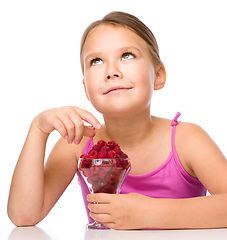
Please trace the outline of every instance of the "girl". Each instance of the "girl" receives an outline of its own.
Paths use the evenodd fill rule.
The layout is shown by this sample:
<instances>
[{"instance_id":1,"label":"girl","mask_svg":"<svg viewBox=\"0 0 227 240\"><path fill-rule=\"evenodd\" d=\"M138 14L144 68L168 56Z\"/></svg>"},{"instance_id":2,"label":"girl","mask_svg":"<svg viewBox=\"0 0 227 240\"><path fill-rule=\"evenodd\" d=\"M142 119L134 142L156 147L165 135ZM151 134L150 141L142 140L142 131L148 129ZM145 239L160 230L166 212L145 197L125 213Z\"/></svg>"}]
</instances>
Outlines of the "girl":
<instances>
[{"instance_id":1,"label":"girl","mask_svg":"<svg viewBox=\"0 0 227 240\"><path fill-rule=\"evenodd\" d=\"M89 194L83 189L84 199L89 215L94 219L113 229L133 229L156 228L166 229L215 228L227 227L227 161L219 149L207 134L197 125L176 121L180 114L177 114L173 121L152 116L150 112L150 107L153 91L161 89L165 85L166 77L165 67L160 59L157 43L152 33L140 20L133 16L122 12L112 12L99 21L92 23L84 33L81 44L81 64L84 77L83 82L87 98L99 112L103 114L105 124L101 125L97 119L90 113L77 107L66 107L47 110L39 114L31 124L29 132L15 169L12 180L8 203L8 214L13 223L18 226L24 226L35 225L45 217L65 190L77 171L78 160L81 154L89 151L93 143L101 139L106 141L113 140L119 144L124 152L128 154L131 160L132 168L122 187L122 194ZM53 149L44 167L45 146L49 135L54 130L58 131L62 136ZM94 129L84 125L84 121L91 123ZM206 189L210 192L212 196L206 196Z\"/></svg>"}]
</instances>

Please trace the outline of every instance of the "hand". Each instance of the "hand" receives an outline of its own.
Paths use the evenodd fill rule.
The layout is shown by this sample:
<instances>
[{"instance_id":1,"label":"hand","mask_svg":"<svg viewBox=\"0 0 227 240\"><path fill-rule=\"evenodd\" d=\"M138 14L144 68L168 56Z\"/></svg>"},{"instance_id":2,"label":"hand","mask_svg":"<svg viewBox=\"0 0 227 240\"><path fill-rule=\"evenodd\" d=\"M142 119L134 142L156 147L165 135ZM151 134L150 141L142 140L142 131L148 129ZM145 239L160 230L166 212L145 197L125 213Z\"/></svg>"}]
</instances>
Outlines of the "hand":
<instances>
[{"instance_id":1,"label":"hand","mask_svg":"<svg viewBox=\"0 0 227 240\"><path fill-rule=\"evenodd\" d=\"M146 213L147 208L149 208L150 204L151 198L136 193L122 194L111 194L100 193L96 194L91 194L87 195L87 200L91 203L89 203L88 207L90 211L90 216L95 220L103 223L106 227L114 229L120 229L124 230L129 229L140 229L147 228L148 222L148 217Z\"/></svg>"},{"instance_id":2,"label":"hand","mask_svg":"<svg viewBox=\"0 0 227 240\"><path fill-rule=\"evenodd\" d=\"M47 110L39 114L34 120L38 128L43 132L49 135L52 131L57 130L63 138L67 139L68 143L72 143L74 141L75 144L79 144L83 136L92 137L95 135L95 131L89 127L85 126L83 120L89 122L94 128L99 129L102 127L98 120L89 112L84 110L77 107L73 107L69 106L70 107L66 107L51 109Z\"/></svg>"}]
</instances>

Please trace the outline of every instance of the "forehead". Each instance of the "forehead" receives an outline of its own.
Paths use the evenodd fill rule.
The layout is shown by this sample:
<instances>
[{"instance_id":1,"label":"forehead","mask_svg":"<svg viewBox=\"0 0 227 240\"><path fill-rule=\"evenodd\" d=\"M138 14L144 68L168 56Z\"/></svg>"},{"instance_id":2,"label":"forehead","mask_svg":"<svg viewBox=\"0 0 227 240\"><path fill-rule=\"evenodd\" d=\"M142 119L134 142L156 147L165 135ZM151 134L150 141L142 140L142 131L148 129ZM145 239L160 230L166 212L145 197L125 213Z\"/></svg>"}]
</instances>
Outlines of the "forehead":
<instances>
[{"instance_id":1,"label":"forehead","mask_svg":"<svg viewBox=\"0 0 227 240\"><path fill-rule=\"evenodd\" d=\"M83 53L83 57L86 58L86 54L87 55L94 52L107 51L113 50L114 51L118 49L130 46L134 46L140 49L148 52L148 48L147 44L141 37L131 30L125 27L121 26L115 26L108 24L102 24L94 29L89 33L84 45Z\"/></svg>"}]
</instances>

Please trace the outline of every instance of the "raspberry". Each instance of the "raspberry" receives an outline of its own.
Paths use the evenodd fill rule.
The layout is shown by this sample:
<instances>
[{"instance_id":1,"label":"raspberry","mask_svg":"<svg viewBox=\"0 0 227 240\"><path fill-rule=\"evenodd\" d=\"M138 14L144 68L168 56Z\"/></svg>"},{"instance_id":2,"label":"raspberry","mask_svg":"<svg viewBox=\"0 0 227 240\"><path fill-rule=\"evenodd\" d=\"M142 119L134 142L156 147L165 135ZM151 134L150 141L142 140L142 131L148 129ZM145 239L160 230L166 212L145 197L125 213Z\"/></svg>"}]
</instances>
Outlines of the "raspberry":
<instances>
[{"instance_id":1,"label":"raspberry","mask_svg":"<svg viewBox=\"0 0 227 240\"><path fill-rule=\"evenodd\" d=\"M117 168L115 168L117 169L112 172L117 176L118 176L122 173L123 167L121 166Z\"/></svg>"},{"instance_id":2,"label":"raspberry","mask_svg":"<svg viewBox=\"0 0 227 240\"><path fill-rule=\"evenodd\" d=\"M91 173L91 178L93 183L93 181L98 181L99 179L99 175L97 174Z\"/></svg>"},{"instance_id":3,"label":"raspberry","mask_svg":"<svg viewBox=\"0 0 227 240\"><path fill-rule=\"evenodd\" d=\"M98 181L98 186L101 187L105 187L107 183L107 180L102 178L101 177Z\"/></svg>"},{"instance_id":4,"label":"raspberry","mask_svg":"<svg viewBox=\"0 0 227 240\"><path fill-rule=\"evenodd\" d=\"M120 147L118 146L117 146L112 150L114 151L118 154L120 155L124 152L122 152Z\"/></svg>"},{"instance_id":5,"label":"raspberry","mask_svg":"<svg viewBox=\"0 0 227 240\"><path fill-rule=\"evenodd\" d=\"M116 193L116 189L113 184L109 183L105 186L105 188L107 193L110 193L115 194Z\"/></svg>"},{"instance_id":6,"label":"raspberry","mask_svg":"<svg viewBox=\"0 0 227 240\"><path fill-rule=\"evenodd\" d=\"M106 193L106 189L105 188L101 188L96 191L93 192L95 193Z\"/></svg>"},{"instance_id":7,"label":"raspberry","mask_svg":"<svg viewBox=\"0 0 227 240\"><path fill-rule=\"evenodd\" d=\"M123 152L120 156L120 157L125 159L128 158L128 155L124 153Z\"/></svg>"},{"instance_id":8,"label":"raspberry","mask_svg":"<svg viewBox=\"0 0 227 240\"><path fill-rule=\"evenodd\" d=\"M99 167L93 166L90 168L91 174L95 174L95 175L99 173L100 169Z\"/></svg>"},{"instance_id":9,"label":"raspberry","mask_svg":"<svg viewBox=\"0 0 227 240\"><path fill-rule=\"evenodd\" d=\"M107 180L109 183L115 183L117 181L117 177L114 173L110 173Z\"/></svg>"},{"instance_id":10,"label":"raspberry","mask_svg":"<svg viewBox=\"0 0 227 240\"><path fill-rule=\"evenodd\" d=\"M106 151L100 151L97 156L99 158L107 158L107 154Z\"/></svg>"},{"instance_id":11,"label":"raspberry","mask_svg":"<svg viewBox=\"0 0 227 240\"><path fill-rule=\"evenodd\" d=\"M89 155L90 158L97 158L98 152L96 150L92 150Z\"/></svg>"},{"instance_id":12,"label":"raspberry","mask_svg":"<svg viewBox=\"0 0 227 240\"><path fill-rule=\"evenodd\" d=\"M93 149L91 149L88 153L89 158L91 153L92 153Z\"/></svg>"},{"instance_id":13,"label":"raspberry","mask_svg":"<svg viewBox=\"0 0 227 240\"><path fill-rule=\"evenodd\" d=\"M93 191L96 192L100 189L100 187L97 181L92 181L91 179L92 183L91 181Z\"/></svg>"},{"instance_id":14,"label":"raspberry","mask_svg":"<svg viewBox=\"0 0 227 240\"><path fill-rule=\"evenodd\" d=\"M100 170L99 173L99 175L100 179L104 179L106 175L106 172L104 170Z\"/></svg>"},{"instance_id":15,"label":"raspberry","mask_svg":"<svg viewBox=\"0 0 227 240\"><path fill-rule=\"evenodd\" d=\"M104 140L100 140L97 142L97 146L98 145L101 147L106 146L106 142Z\"/></svg>"},{"instance_id":16,"label":"raspberry","mask_svg":"<svg viewBox=\"0 0 227 240\"><path fill-rule=\"evenodd\" d=\"M108 152L107 155L108 158L116 158L116 152L112 150Z\"/></svg>"},{"instance_id":17,"label":"raspberry","mask_svg":"<svg viewBox=\"0 0 227 240\"><path fill-rule=\"evenodd\" d=\"M92 184L93 182L92 178L90 177L88 177L87 180L88 183Z\"/></svg>"},{"instance_id":18,"label":"raspberry","mask_svg":"<svg viewBox=\"0 0 227 240\"><path fill-rule=\"evenodd\" d=\"M112 169L110 165L104 165L103 168L104 171L108 173L108 172L112 171Z\"/></svg>"},{"instance_id":19,"label":"raspberry","mask_svg":"<svg viewBox=\"0 0 227 240\"><path fill-rule=\"evenodd\" d=\"M82 169L85 168L89 168L91 164L91 159L89 159L83 158L80 163L80 166L78 166Z\"/></svg>"},{"instance_id":20,"label":"raspberry","mask_svg":"<svg viewBox=\"0 0 227 240\"><path fill-rule=\"evenodd\" d=\"M85 177L90 177L91 175L90 169L86 168L86 170L85 168L83 172Z\"/></svg>"},{"instance_id":21,"label":"raspberry","mask_svg":"<svg viewBox=\"0 0 227 240\"><path fill-rule=\"evenodd\" d=\"M96 150L98 153L101 149L101 147L100 146L96 144L96 146L95 144L92 148L92 150Z\"/></svg>"},{"instance_id":22,"label":"raspberry","mask_svg":"<svg viewBox=\"0 0 227 240\"><path fill-rule=\"evenodd\" d=\"M112 151L116 145L116 142L114 141L109 141L107 144L108 148L109 147Z\"/></svg>"},{"instance_id":23,"label":"raspberry","mask_svg":"<svg viewBox=\"0 0 227 240\"><path fill-rule=\"evenodd\" d=\"M120 163L124 170L128 165L128 161L126 160L122 160L124 159L120 160Z\"/></svg>"},{"instance_id":24,"label":"raspberry","mask_svg":"<svg viewBox=\"0 0 227 240\"><path fill-rule=\"evenodd\" d=\"M111 149L107 146L103 146L101 149L101 151L105 151L106 153L110 151Z\"/></svg>"},{"instance_id":25,"label":"raspberry","mask_svg":"<svg viewBox=\"0 0 227 240\"><path fill-rule=\"evenodd\" d=\"M89 156L87 154L83 154L79 157L81 158L85 158Z\"/></svg>"},{"instance_id":26,"label":"raspberry","mask_svg":"<svg viewBox=\"0 0 227 240\"><path fill-rule=\"evenodd\" d=\"M87 158L84 158L83 161L83 163L87 165L88 166L92 165L91 164L91 159Z\"/></svg>"},{"instance_id":27,"label":"raspberry","mask_svg":"<svg viewBox=\"0 0 227 240\"><path fill-rule=\"evenodd\" d=\"M120 165L120 161L116 159L112 159L110 163L111 167L114 168L121 166Z\"/></svg>"}]
</instances>

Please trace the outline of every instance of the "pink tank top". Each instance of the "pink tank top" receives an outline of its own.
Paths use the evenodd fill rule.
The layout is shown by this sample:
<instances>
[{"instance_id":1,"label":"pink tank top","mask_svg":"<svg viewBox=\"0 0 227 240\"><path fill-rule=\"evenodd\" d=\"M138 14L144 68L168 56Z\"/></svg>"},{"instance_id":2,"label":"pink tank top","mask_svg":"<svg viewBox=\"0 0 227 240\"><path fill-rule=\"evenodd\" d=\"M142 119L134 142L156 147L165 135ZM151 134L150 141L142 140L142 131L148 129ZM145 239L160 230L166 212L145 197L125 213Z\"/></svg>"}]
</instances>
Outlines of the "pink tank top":
<instances>
[{"instance_id":1,"label":"pink tank top","mask_svg":"<svg viewBox=\"0 0 227 240\"><path fill-rule=\"evenodd\" d=\"M200 181L188 174L181 164L176 151L175 146L175 132L178 122L177 120L180 115L179 111L176 116L172 122L172 137L171 141L172 145L172 149L166 161L162 164L156 169L146 174L140 175L128 175L125 180L122 186L121 194L125 194L133 192L155 198L173 198L177 199L184 198L190 198L194 197L205 196L207 191ZM88 203L86 197L89 191L82 177L78 171L78 178L81 188L85 206L88 214L88 219L90 223L95 221L89 216ZM89 138L84 149L84 153L88 153L94 144L93 143L92 138Z\"/></svg>"}]
</instances>

